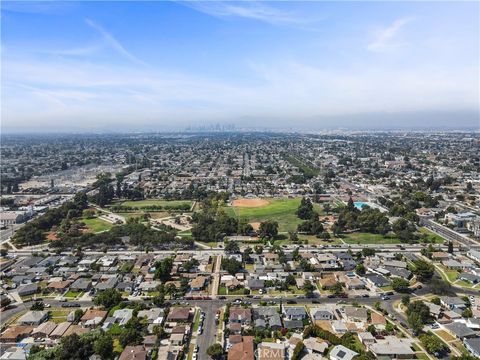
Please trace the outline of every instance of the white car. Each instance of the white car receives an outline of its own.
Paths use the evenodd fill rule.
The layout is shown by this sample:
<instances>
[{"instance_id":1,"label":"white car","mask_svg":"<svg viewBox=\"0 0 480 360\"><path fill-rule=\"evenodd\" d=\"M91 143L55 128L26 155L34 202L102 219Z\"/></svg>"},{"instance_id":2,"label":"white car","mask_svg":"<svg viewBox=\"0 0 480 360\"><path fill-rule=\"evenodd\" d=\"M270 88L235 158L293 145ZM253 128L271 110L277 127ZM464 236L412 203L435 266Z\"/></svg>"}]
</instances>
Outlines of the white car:
<instances>
[{"instance_id":1,"label":"white car","mask_svg":"<svg viewBox=\"0 0 480 360\"><path fill-rule=\"evenodd\" d=\"M192 358L192 360L197 360L197 353L193 353Z\"/></svg>"}]
</instances>

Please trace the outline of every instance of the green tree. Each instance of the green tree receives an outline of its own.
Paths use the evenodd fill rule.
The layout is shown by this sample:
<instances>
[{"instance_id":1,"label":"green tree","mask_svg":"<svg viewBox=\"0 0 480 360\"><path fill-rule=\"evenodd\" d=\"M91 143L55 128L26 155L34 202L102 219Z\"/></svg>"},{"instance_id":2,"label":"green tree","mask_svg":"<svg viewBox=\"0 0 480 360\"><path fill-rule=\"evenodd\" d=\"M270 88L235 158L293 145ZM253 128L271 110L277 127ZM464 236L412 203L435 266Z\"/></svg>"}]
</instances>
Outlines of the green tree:
<instances>
[{"instance_id":1,"label":"green tree","mask_svg":"<svg viewBox=\"0 0 480 360\"><path fill-rule=\"evenodd\" d=\"M410 297L409 295L406 295L402 296L402 297L401 301L404 306L408 306L410 303Z\"/></svg>"},{"instance_id":2,"label":"green tree","mask_svg":"<svg viewBox=\"0 0 480 360\"><path fill-rule=\"evenodd\" d=\"M365 275L366 271L366 269L364 265L360 263L361 264L358 264L355 268L355 272L360 276L361 276Z\"/></svg>"},{"instance_id":3,"label":"green tree","mask_svg":"<svg viewBox=\"0 0 480 360\"><path fill-rule=\"evenodd\" d=\"M299 341L296 345L294 349L294 351L292 355L291 360L298 360L300 359L305 347L304 343L301 341Z\"/></svg>"},{"instance_id":4,"label":"green tree","mask_svg":"<svg viewBox=\"0 0 480 360\"><path fill-rule=\"evenodd\" d=\"M467 308L462 312L462 316L466 318L470 318L473 317L473 313L471 308Z\"/></svg>"},{"instance_id":5,"label":"green tree","mask_svg":"<svg viewBox=\"0 0 480 360\"><path fill-rule=\"evenodd\" d=\"M312 298L314 295L315 286L309 280L305 280L303 287L303 289L305 292L305 296L308 298Z\"/></svg>"},{"instance_id":6,"label":"green tree","mask_svg":"<svg viewBox=\"0 0 480 360\"><path fill-rule=\"evenodd\" d=\"M115 289L108 289L106 290L101 292L96 296L94 300L94 304L98 306L102 306L106 309L109 309L119 304L122 300L122 296L120 292Z\"/></svg>"},{"instance_id":7,"label":"green tree","mask_svg":"<svg viewBox=\"0 0 480 360\"><path fill-rule=\"evenodd\" d=\"M212 359L216 360L221 359L224 353L222 345L218 343L212 345L207 348L207 353Z\"/></svg>"},{"instance_id":8,"label":"green tree","mask_svg":"<svg viewBox=\"0 0 480 360\"><path fill-rule=\"evenodd\" d=\"M242 268L242 263L233 258L223 258L222 261L222 268L228 272L229 274L234 275L239 272Z\"/></svg>"},{"instance_id":9,"label":"green tree","mask_svg":"<svg viewBox=\"0 0 480 360\"><path fill-rule=\"evenodd\" d=\"M428 281L433 277L434 271L434 266L431 264L423 260L419 259L413 261L413 266L410 270L422 281Z\"/></svg>"},{"instance_id":10,"label":"green tree","mask_svg":"<svg viewBox=\"0 0 480 360\"><path fill-rule=\"evenodd\" d=\"M408 306L406 313L407 313L407 318L409 325L414 331L416 333L420 332L425 324L431 320L430 310L427 305L426 305L421 301L414 301L416 302L411 302Z\"/></svg>"},{"instance_id":11,"label":"green tree","mask_svg":"<svg viewBox=\"0 0 480 360\"><path fill-rule=\"evenodd\" d=\"M442 353L446 351L447 347L442 340L440 340L437 336L428 334L423 334L419 336L419 338L423 346L424 346L428 353L433 354L438 353Z\"/></svg>"},{"instance_id":12,"label":"green tree","mask_svg":"<svg viewBox=\"0 0 480 360\"><path fill-rule=\"evenodd\" d=\"M238 242L234 241L225 241L225 252L229 254L238 253L240 252L240 248L239 247Z\"/></svg>"},{"instance_id":13,"label":"green tree","mask_svg":"<svg viewBox=\"0 0 480 360\"><path fill-rule=\"evenodd\" d=\"M263 246L259 245L255 245L254 248L255 253L258 255L262 254L263 252Z\"/></svg>"},{"instance_id":14,"label":"green tree","mask_svg":"<svg viewBox=\"0 0 480 360\"><path fill-rule=\"evenodd\" d=\"M172 257L168 257L155 263L155 268L154 279L158 279L162 281L165 281L169 279L171 275L171 273L173 266L173 259Z\"/></svg>"},{"instance_id":15,"label":"green tree","mask_svg":"<svg viewBox=\"0 0 480 360\"><path fill-rule=\"evenodd\" d=\"M44 303L40 301L36 301L30 308L30 310L35 311L40 311L44 310Z\"/></svg>"},{"instance_id":16,"label":"green tree","mask_svg":"<svg viewBox=\"0 0 480 360\"><path fill-rule=\"evenodd\" d=\"M100 355L101 359L109 359L113 358L113 341L112 337L108 334L103 334L100 336L94 341L93 346L94 353Z\"/></svg>"},{"instance_id":17,"label":"green tree","mask_svg":"<svg viewBox=\"0 0 480 360\"><path fill-rule=\"evenodd\" d=\"M313 205L310 199L303 197L296 213L299 218L304 220L312 218L313 213L314 213L313 209Z\"/></svg>"},{"instance_id":18,"label":"green tree","mask_svg":"<svg viewBox=\"0 0 480 360\"><path fill-rule=\"evenodd\" d=\"M276 237L278 233L278 222L269 220L268 221L262 222L260 224L259 230L259 234L261 238L271 238L269 239Z\"/></svg>"},{"instance_id":19,"label":"green tree","mask_svg":"<svg viewBox=\"0 0 480 360\"><path fill-rule=\"evenodd\" d=\"M448 253L453 254L454 250L453 242L451 241L449 241L448 244Z\"/></svg>"},{"instance_id":20,"label":"green tree","mask_svg":"<svg viewBox=\"0 0 480 360\"><path fill-rule=\"evenodd\" d=\"M337 282L332 286L330 287L330 291L335 294L341 294L343 291L343 287L341 283Z\"/></svg>"},{"instance_id":21,"label":"green tree","mask_svg":"<svg viewBox=\"0 0 480 360\"><path fill-rule=\"evenodd\" d=\"M391 282L391 285L393 289L394 290L401 293L408 292L409 290L409 285L410 285L408 281L402 278L396 278L393 278Z\"/></svg>"}]
</instances>

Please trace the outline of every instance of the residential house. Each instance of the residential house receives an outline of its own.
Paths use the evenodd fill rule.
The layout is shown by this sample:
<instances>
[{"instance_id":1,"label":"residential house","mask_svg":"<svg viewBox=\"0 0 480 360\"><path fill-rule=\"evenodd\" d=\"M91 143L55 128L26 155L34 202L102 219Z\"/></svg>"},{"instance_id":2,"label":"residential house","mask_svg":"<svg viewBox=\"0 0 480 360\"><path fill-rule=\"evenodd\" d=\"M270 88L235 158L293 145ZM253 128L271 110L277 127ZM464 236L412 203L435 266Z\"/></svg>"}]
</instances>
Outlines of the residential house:
<instances>
[{"instance_id":1,"label":"residential house","mask_svg":"<svg viewBox=\"0 0 480 360\"><path fill-rule=\"evenodd\" d=\"M115 310L112 316L119 325L122 326L126 324L133 316L133 309L118 309L120 310Z\"/></svg>"},{"instance_id":2,"label":"residential house","mask_svg":"<svg viewBox=\"0 0 480 360\"><path fill-rule=\"evenodd\" d=\"M143 345L138 345L136 346L126 346L119 358L119 360L146 360L147 358L147 352L144 347Z\"/></svg>"},{"instance_id":3,"label":"residential house","mask_svg":"<svg viewBox=\"0 0 480 360\"><path fill-rule=\"evenodd\" d=\"M363 322L367 322L368 316L367 311L365 308L361 308L352 306L348 306L344 308L345 310L344 314L346 318L350 321L357 322L355 321Z\"/></svg>"},{"instance_id":4,"label":"residential house","mask_svg":"<svg viewBox=\"0 0 480 360\"><path fill-rule=\"evenodd\" d=\"M80 324L86 327L96 327L96 326L101 324L106 317L108 313L109 312L101 310L95 309L88 309L83 315L80 320Z\"/></svg>"},{"instance_id":5,"label":"residential house","mask_svg":"<svg viewBox=\"0 0 480 360\"><path fill-rule=\"evenodd\" d=\"M148 310L142 310L138 312L138 316L137 316L139 319L144 318L146 318L148 323L151 324L160 324L163 322L164 318L164 310L160 308L152 308Z\"/></svg>"},{"instance_id":6,"label":"residential house","mask_svg":"<svg viewBox=\"0 0 480 360\"><path fill-rule=\"evenodd\" d=\"M359 354L349 349L342 345L336 345L331 351L329 356L330 360L353 360L353 358Z\"/></svg>"},{"instance_id":7,"label":"residential house","mask_svg":"<svg viewBox=\"0 0 480 360\"><path fill-rule=\"evenodd\" d=\"M480 358L480 337L475 337L473 338L466 338L463 343L464 343L465 347L474 357L479 358Z\"/></svg>"},{"instance_id":8,"label":"residential house","mask_svg":"<svg viewBox=\"0 0 480 360\"><path fill-rule=\"evenodd\" d=\"M305 347L305 351L310 354L319 356L325 354L325 353L328 348L328 343L325 341L313 337L309 337L309 338L303 340L304 345Z\"/></svg>"},{"instance_id":9,"label":"residential house","mask_svg":"<svg viewBox=\"0 0 480 360\"><path fill-rule=\"evenodd\" d=\"M253 336L241 336L241 341L236 343L229 349L228 354L228 360L254 360L254 349Z\"/></svg>"},{"instance_id":10,"label":"residential house","mask_svg":"<svg viewBox=\"0 0 480 360\"><path fill-rule=\"evenodd\" d=\"M26 325L37 326L48 319L49 314L45 311L29 311L19 318L18 323L18 324L22 325Z\"/></svg>"},{"instance_id":11,"label":"residential house","mask_svg":"<svg viewBox=\"0 0 480 360\"><path fill-rule=\"evenodd\" d=\"M272 307L259 307L253 309L254 324L256 328L262 329L269 328L272 330L281 330L282 326L281 318L276 308Z\"/></svg>"},{"instance_id":12,"label":"residential house","mask_svg":"<svg viewBox=\"0 0 480 360\"><path fill-rule=\"evenodd\" d=\"M376 342L369 345L368 348L377 358L384 358L382 357L393 359L411 359L415 357L415 352L411 349L412 341L409 339L404 339L398 338L394 336L388 336L383 339L378 339Z\"/></svg>"},{"instance_id":13,"label":"residential house","mask_svg":"<svg viewBox=\"0 0 480 360\"><path fill-rule=\"evenodd\" d=\"M332 311L331 311L325 307L323 308L314 308L310 310L310 313L314 321L319 320L333 320L335 317Z\"/></svg>"},{"instance_id":14,"label":"residential house","mask_svg":"<svg viewBox=\"0 0 480 360\"><path fill-rule=\"evenodd\" d=\"M185 340L185 334L183 333L174 333L172 334L171 334L169 339L171 344L175 346L182 346Z\"/></svg>"},{"instance_id":15,"label":"residential house","mask_svg":"<svg viewBox=\"0 0 480 360\"><path fill-rule=\"evenodd\" d=\"M265 288L265 284L264 280L257 279L253 278L249 278L246 282L246 288L252 290L258 290L263 289Z\"/></svg>"},{"instance_id":16,"label":"residential house","mask_svg":"<svg viewBox=\"0 0 480 360\"><path fill-rule=\"evenodd\" d=\"M168 322L169 321L180 322L186 322L190 319L191 313L191 308L187 307L172 307L167 317Z\"/></svg>"},{"instance_id":17,"label":"residential house","mask_svg":"<svg viewBox=\"0 0 480 360\"><path fill-rule=\"evenodd\" d=\"M19 325L17 326L9 326L3 333L0 337L0 342L5 343L14 343L18 342L29 335L33 330L33 326Z\"/></svg>"},{"instance_id":18,"label":"residential house","mask_svg":"<svg viewBox=\"0 0 480 360\"><path fill-rule=\"evenodd\" d=\"M229 322L234 323L238 323L242 325L248 325L251 323L252 317L251 310L247 308L237 307L232 307L230 308L229 317Z\"/></svg>"},{"instance_id":19,"label":"residential house","mask_svg":"<svg viewBox=\"0 0 480 360\"><path fill-rule=\"evenodd\" d=\"M192 280L190 284L190 287L192 291L200 291L204 289L207 284L208 280L209 279L205 276L198 276Z\"/></svg>"},{"instance_id":20,"label":"residential house","mask_svg":"<svg viewBox=\"0 0 480 360\"><path fill-rule=\"evenodd\" d=\"M473 330L468 327L463 323L457 322L451 322L453 323L443 325L445 329L446 329L453 335L458 338L462 340L466 338L470 338L477 337L477 332Z\"/></svg>"},{"instance_id":21,"label":"residential house","mask_svg":"<svg viewBox=\"0 0 480 360\"><path fill-rule=\"evenodd\" d=\"M57 326L57 324L51 321L48 321L41 324L33 330L32 335L35 339L41 339L49 337L50 335Z\"/></svg>"},{"instance_id":22,"label":"residential house","mask_svg":"<svg viewBox=\"0 0 480 360\"><path fill-rule=\"evenodd\" d=\"M75 291L79 291L84 292L89 290L91 286L91 282L90 279L86 278L79 278L73 282L70 287L70 290Z\"/></svg>"},{"instance_id":23,"label":"residential house","mask_svg":"<svg viewBox=\"0 0 480 360\"><path fill-rule=\"evenodd\" d=\"M465 301L458 297L445 296L441 296L440 298L441 304L451 310L458 309L463 311L466 307Z\"/></svg>"},{"instance_id":24,"label":"residential house","mask_svg":"<svg viewBox=\"0 0 480 360\"><path fill-rule=\"evenodd\" d=\"M297 306L293 306L289 307L284 306L283 311L284 317L289 320L300 320L300 321L306 318L307 314L304 307Z\"/></svg>"},{"instance_id":25,"label":"residential house","mask_svg":"<svg viewBox=\"0 0 480 360\"><path fill-rule=\"evenodd\" d=\"M59 323L55 329L51 332L50 337L50 338L55 339L57 339L63 336L70 326L72 324L69 322L61 322L63 323Z\"/></svg>"},{"instance_id":26,"label":"residential house","mask_svg":"<svg viewBox=\"0 0 480 360\"><path fill-rule=\"evenodd\" d=\"M37 293L39 288L37 284L33 283L29 284L27 284L22 286L18 288L17 292L19 296L28 296Z\"/></svg>"},{"instance_id":27,"label":"residential house","mask_svg":"<svg viewBox=\"0 0 480 360\"><path fill-rule=\"evenodd\" d=\"M480 282L480 276L469 273L462 273L458 275L458 279L468 282L472 284L476 284Z\"/></svg>"},{"instance_id":28,"label":"residential house","mask_svg":"<svg viewBox=\"0 0 480 360\"><path fill-rule=\"evenodd\" d=\"M256 355L258 360L285 360L285 345L282 343L277 343L261 342L257 347Z\"/></svg>"},{"instance_id":29,"label":"residential house","mask_svg":"<svg viewBox=\"0 0 480 360\"><path fill-rule=\"evenodd\" d=\"M381 287L387 286L390 284L390 280L389 280L385 277L381 275L373 274L366 274L365 277L367 281L370 285L378 288Z\"/></svg>"}]
</instances>

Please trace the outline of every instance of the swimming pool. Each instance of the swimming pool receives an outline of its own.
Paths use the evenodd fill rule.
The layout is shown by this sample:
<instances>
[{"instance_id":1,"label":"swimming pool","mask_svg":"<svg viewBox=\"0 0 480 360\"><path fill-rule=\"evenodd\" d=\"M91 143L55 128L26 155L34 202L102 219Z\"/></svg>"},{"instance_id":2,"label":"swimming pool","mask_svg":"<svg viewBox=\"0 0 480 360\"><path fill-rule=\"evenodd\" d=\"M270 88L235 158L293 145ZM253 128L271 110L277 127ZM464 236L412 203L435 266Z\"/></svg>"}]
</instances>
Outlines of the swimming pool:
<instances>
[{"instance_id":1,"label":"swimming pool","mask_svg":"<svg viewBox=\"0 0 480 360\"><path fill-rule=\"evenodd\" d=\"M365 206L368 206L368 203L366 202L354 202L354 206L359 210L363 210L361 209Z\"/></svg>"}]
</instances>

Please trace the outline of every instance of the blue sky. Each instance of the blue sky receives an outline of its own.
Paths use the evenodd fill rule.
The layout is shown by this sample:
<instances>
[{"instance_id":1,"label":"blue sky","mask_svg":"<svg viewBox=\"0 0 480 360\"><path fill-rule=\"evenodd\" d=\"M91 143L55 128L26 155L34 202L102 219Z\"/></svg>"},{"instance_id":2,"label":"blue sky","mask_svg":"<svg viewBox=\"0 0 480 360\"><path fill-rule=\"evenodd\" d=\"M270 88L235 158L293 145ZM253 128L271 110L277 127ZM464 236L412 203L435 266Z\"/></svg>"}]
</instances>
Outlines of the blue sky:
<instances>
[{"instance_id":1,"label":"blue sky","mask_svg":"<svg viewBox=\"0 0 480 360\"><path fill-rule=\"evenodd\" d=\"M479 2L473 2L237 2L183 2L93 1L89 2L2 2L2 127L4 131L91 131L114 130L167 130L205 123L235 123L240 126L319 128L336 119L381 114L424 113L428 122L433 113L449 114L455 124L457 114L467 114L468 121L478 121L479 99Z\"/></svg>"}]
</instances>

